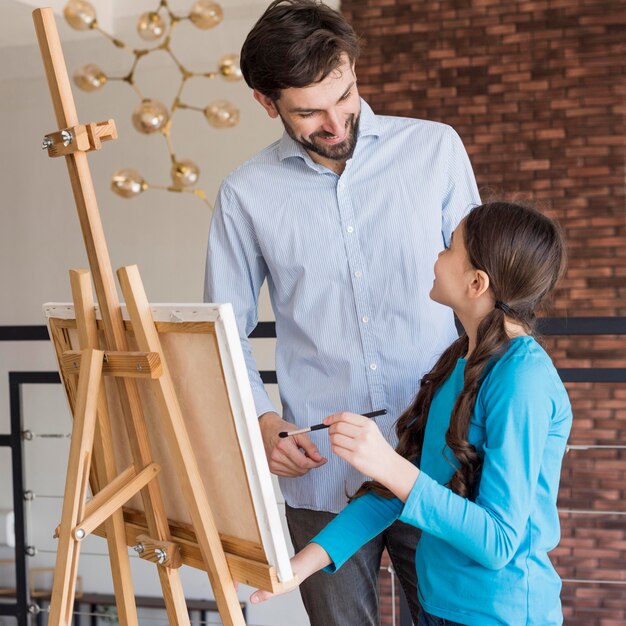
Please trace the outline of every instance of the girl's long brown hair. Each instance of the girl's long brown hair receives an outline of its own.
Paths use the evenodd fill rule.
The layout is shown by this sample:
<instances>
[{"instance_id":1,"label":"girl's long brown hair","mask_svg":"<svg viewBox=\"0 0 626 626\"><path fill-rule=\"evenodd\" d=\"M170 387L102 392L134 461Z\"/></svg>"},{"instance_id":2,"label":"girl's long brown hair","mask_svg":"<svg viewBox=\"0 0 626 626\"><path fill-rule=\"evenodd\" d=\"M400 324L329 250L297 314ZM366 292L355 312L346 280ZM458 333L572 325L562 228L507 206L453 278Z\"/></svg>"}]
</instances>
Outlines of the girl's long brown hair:
<instances>
[{"instance_id":1,"label":"girl's long brown hair","mask_svg":"<svg viewBox=\"0 0 626 626\"><path fill-rule=\"evenodd\" d=\"M490 277L490 286L496 301L506 305L508 316L522 325L529 335L533 335L536 309L552 290L565 270L565 247L560 229L555 222L532 208L504 202L492 202L474 208L464 220L464 241L471 267L484 271ZM455 493L472 499L477 488L482 462L475 448L467 439L470 421L480 386L488 370L507 349L509 341L505 328L505 312L500 308L494 308L481 322L478 328L476 346L467 361L464 372L464 386L453 407L445 441L459 464L447 486ZM420 458L429 409L435 392L450 375L459 359L468 352L468 337L464 333L442 354L431 371L422 378L417 396L397 421L396 430L399 442L396 451L402 456L412 461ZM353 499L371 490L384 497L394 497L389 490L375 481L369 481L360 486Z\"/></svg>"}]
</instances>

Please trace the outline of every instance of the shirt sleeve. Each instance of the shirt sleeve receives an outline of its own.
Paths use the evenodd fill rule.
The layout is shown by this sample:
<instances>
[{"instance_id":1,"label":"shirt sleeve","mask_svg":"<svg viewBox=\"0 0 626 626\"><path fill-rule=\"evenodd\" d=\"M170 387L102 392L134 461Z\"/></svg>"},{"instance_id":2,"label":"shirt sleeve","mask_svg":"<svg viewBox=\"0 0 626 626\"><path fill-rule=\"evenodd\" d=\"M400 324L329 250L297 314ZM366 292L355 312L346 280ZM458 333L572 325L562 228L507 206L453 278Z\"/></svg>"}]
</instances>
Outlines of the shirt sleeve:
<instances>
[{"instance_id":1,"label":"shirt sleeve","mask_svg":"<svg viewBox=\"0 0 626 626\"><path fill-rule=\"evenodd\" d=\"M492 569L501 569L513 558L522 540L534 501L542 459L552 418L554 389L550 389L552 378L545 367L527 364L521 367L509 369L508 376L498 376L497 383L490 385L482 400L486 414L486 437L482 472L476 501L472 502L454 493L422 472L418 477L400 516L401 521L417 526L448 543L483 566Z\"/></svg>"},{"instance_id":2,"label":"shirt sleeve","mask_svg":"<svg viewBox=\"0 0 626 626\"><path fill-rule=\"evenodd\" d=\"M472 208L481 204L481 200L470 161L461 139L453 128L448 127L449 144L447 185L444 193L442 205L442 235L447 248L450 244L450 236L460 221Z\"/></svg>"},{"instance_id":3,"label":"shirt sleeve","mask_svg":"<svg viewBox=\"0 0 626 626\"><path fill-rule=\"evenodd\" d=\"M252 227L243 214L227 182L223 182L219 192L210 226L207 255L204 292L204 301L218 303L230 302L233 306L256 408L258 416L270 411L277 412L265 389L255 362L248 337L258 323L258 302L260 289L266 277L267 269Z\"/></svg>"},{"instance_id":4,"label":"shirt sleeve","mask_svg":"<svg viewBox=\"0 0 626 626\"><path fill-rule=\"evenodd\" d=\"M364 545L391 525L399 517L403 504L398 498L384 498L371 491L353 501L344 509L317 535L310 542L317 543L327 552L333 562L323 570L332 573L337 570L355 553Z\"/></svg>"}]
</instances>

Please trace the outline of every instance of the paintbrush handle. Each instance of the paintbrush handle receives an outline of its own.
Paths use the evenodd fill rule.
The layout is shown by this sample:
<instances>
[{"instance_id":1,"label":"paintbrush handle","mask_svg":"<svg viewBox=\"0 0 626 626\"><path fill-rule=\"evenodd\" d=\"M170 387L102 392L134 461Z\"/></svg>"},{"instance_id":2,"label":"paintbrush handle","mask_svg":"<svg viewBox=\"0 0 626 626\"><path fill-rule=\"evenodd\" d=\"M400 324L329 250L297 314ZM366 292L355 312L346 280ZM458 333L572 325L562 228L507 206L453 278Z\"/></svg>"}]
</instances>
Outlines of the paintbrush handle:
<instances>
[{"instance_id":1,"label":"paintbrush handle","mask_svg":"<svg viewBox=\"0 0 626 626\"><path fill-rule=\"evenodd\" d=\"M284 438L297 435L328 428L329 426L322 423L308 427L292 431L285 431L279 432L279 437ZM387 414L387 410L385 409L360 414L366 417L371 418Z\"/></svg>"}]
</instances>

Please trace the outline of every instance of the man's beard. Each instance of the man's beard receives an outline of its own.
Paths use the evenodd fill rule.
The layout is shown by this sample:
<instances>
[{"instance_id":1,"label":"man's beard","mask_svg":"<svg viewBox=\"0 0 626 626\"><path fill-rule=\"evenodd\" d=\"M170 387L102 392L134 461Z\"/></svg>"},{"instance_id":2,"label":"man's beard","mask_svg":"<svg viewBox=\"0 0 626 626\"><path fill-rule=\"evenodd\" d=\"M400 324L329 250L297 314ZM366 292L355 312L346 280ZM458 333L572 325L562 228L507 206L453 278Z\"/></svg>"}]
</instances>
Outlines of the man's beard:
<instances>
[{"instance_id":1,"label":"man's beard","mask_svg":"<svg viewBox=\"0 0 626 626\"><path fill-rule=\"evenodd\" d=\"M346 129L348 129L348 135L345 140L340 143L332 145L326 144L320 144L315 141L315 137L332 137L333 135L324 131L318 131L310 135L309 139L302 139L297 137L285 119L281 116L285 130L290 137L308 151L312 152L324 158L339 161L344 161L352 157L357 143L360 118L360 112L359 115L351 114L346 123Z\"/></svg>"}]
</instances>

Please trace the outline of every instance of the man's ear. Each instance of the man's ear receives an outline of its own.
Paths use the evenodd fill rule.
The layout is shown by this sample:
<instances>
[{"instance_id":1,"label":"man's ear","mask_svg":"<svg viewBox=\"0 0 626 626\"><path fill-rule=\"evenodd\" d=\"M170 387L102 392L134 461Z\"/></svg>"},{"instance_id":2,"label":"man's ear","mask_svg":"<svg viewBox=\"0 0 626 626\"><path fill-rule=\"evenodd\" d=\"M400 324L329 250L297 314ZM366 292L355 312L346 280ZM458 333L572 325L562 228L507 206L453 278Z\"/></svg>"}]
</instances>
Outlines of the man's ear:
<instances>
[{"instance_id":1,"label":"man's ear","mask_svg":"<svg viewBox=\"0 0 626 626\"><path fill-rule=\"evenodd\" d=\"M261 104L271 118L276 118L279 114L274 101L272 99L255 89L254 88L253 93L254 98Z\"/></svg>"},{"instance_id":2,"label":"man's ear","mask_svg":"<svg viewBox=\"0 0 626 626\"><path fill-rule=\"evenodd\" d=\"M471 279L469 286L469 294L471 298L478 298L487 292L490 286L490 279L486 272L479 270L474 270Z\"/></svg>"}]
</instances>

